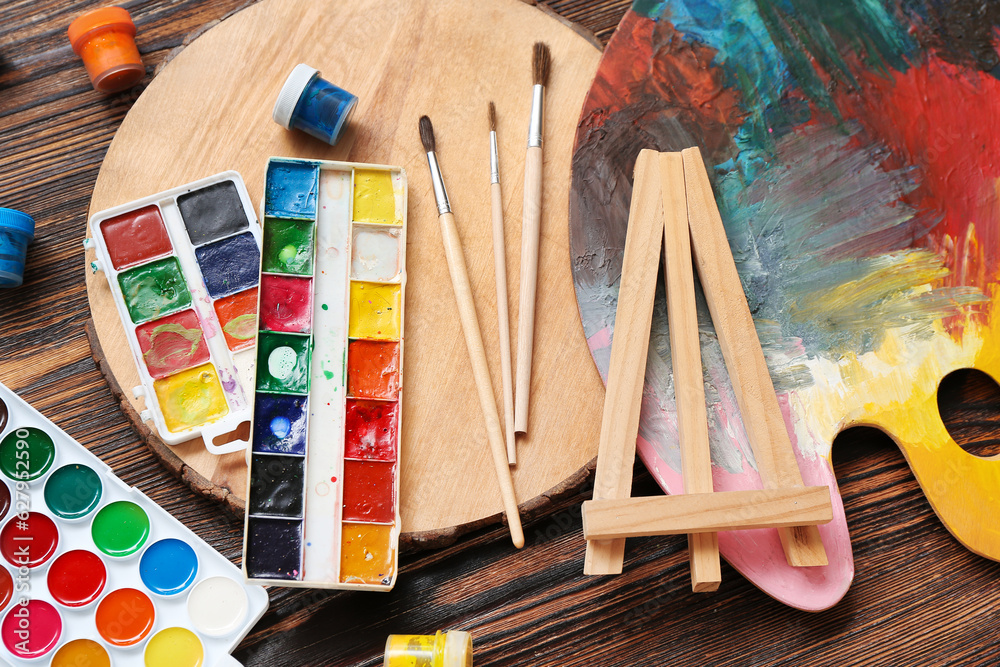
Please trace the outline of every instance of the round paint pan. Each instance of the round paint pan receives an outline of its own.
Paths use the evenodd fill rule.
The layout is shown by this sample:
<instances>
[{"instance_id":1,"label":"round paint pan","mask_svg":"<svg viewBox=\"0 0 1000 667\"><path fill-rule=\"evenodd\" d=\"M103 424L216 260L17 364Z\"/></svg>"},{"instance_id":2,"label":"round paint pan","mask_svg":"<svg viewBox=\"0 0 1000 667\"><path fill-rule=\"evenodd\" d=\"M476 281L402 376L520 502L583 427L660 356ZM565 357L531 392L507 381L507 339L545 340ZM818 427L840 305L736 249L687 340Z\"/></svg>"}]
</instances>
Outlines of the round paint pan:
<instances>
[{"instance_id":1,"label":"round paint pan","mask_svg":"<svg viewBox=\"0 0 1000 667\"><path fill-rule=\"evenodd\" d=\"M0 624L0 635L5 647L13 656L27 660L42 658L52 651L58 642L63 630L63 620L58 610L50 603L43 600L33 599L24 604L16 604L9 609Z\"/></svg>"},{"instance_id":2,"label":"round paint pan","mask_svg":"<svg viewBox=\"0 0 1000 667\"><path fill-rule=\"evenodd\" d=\"M53 438L42 429L34 427L22 427L10 432L0 440L0 472L9 479L30 484L37 483L53 465L56 452Z\"/></svg>"},{"instance_id":3,"label":"round paint pan","mask_svg":"<svg viewBox=\"0 0 1000 667\"><path fill-rule=\"evenodd\" d=\"M80 609L91 606L100 596L107 584L107 568L102 559L95 553L85 550L72 550L62 554L53 561L47 572L47 586L50 594L57 603L66 607Z\"/></svg>"},{"instance_id":4,"label":"round paint pan","mask_svg":"<svg viewBox=\"0 0 1000 667\"><path fill-rule=\"evenodd\" d=\"M140 506L130 501L116 501L102 507L95 516L90 529L94 543L101 552L114 558L127 558L134 557L146 542L150 532L150 523L148 515Z\"/></svg>"},{"instance_id":5,"label":"round paint pan","mask_svg":"<svg viewBox=\"0 0 1000 667\"><path fill-rule=\"evenodd\" d=\"M204 657L204 646L196 634L185 628L177 627L170 627L156 633L147 643L144 653L144 660L146 667L201 667Z\"/></svg>"},{"instance_id":6,"label":"round paint pan","mask_svg":"<svg viewBox=\"0 0 1000 667\"><path fill-rule=\"evenodd\" d=\"M7 562L15 567L37 568L49 561L56 551L59 541L59 532L53 520L47 515L32 511L23 518L19 515L12 515L0 532L0 553Z\"/></svg>"},{"instance_id":7,"label":"round paint pan","mask_svg":"<svg viewBox=\"0 0 1000 667\"><path fill-rule=\"evenodd\" d=\"M11 575L10 571L3 567L0 567L0 611L6 608L12 598L14 590L13 576Z\"/></svg>"},{"instance_id":8,"label":"round paint pan","mask_svg":"<svg viewBox=\"0 0 1000 667\"><path fill-rule=\"evenodd\" d=\"M192 589L187 601L188 615L194 628L198 631L210 637L220 637L230 634L239 628L245 620L248 610L248 599L245 589L236 581L230 578L217 576L208 578L200 582Z\"/></svg>"},{"instance_id":9,"label":"round paint pan","mask_svg":"<svg viewBox=\"0 0 1000 667\"><path fill-rule=\"evenodd\" d=\"M74 639L62 645L52 658L51 667L111 667L111 661L107 650L97 642L90 639Z\"/></svg>"},{"instance_id":10,"label":"round paint pan","mask_svg":"<svg viewBox=\"0 0 1000 667\"><path fill-rule=\"evenodd\" d=\"M199 565L196 553L192 547L185 542L174 538L167 538L150 544L142 554L139 564L139 575L145 587L153 594L164 597L173 597L182 593L193 584L197 576Z\"/></svg>"},{"instance_id":11,"label":"round paint pan","mask_svg":"<svg viewBox=\"0 0 1000 667\"><path fill-rule=\"evenodd\" d=\"M110 592L102 599L97 608L94 619L97 630L103 640L115 648L127 649L136 647L151 634L156 621L156 614L153 602L145 593L133 588L123 588Z\"/></svg>"},{"instance_id":12,"label":"round paint pan","mask_svg":"<svg viewBox=\"0 0 1000 667\"><path fill-rule=\"evenodd\" d=\"M45 484L44 497L47 508L58 518L67 521L79 521L84 519L96 509L102 497L103 487L100 477L91 467L81 464L75 463L63 466L52 472Z\"/></svg>"}]
</instances>

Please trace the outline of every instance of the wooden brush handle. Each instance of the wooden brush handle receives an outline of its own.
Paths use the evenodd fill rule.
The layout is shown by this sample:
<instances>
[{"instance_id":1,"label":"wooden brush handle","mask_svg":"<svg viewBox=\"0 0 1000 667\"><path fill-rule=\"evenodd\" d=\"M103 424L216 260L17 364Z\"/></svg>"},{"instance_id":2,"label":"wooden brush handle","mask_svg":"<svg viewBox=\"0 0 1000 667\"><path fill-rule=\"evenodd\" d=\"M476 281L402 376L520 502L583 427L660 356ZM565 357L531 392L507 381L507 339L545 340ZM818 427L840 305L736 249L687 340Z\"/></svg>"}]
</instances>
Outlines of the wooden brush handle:
<instances>
[{"instance_id":1,"label":"wooden brush handle","mask_svg":"<svg viewBox=\"0 0 1000 667\"><path fill-rule=\"evenodd\" d=\"M513 484L504 446L500 423L494 398L485 350L479 325L461 243L452 213L445 213L440 216L442 238L447 262L476 385L479 396L504 507L513 543L518 549L524 545L524 539Z\"/></svg>"},{"instance_id":2,"label":"wooden brush handle","mask_svg":"<svg viewBox=\"0 0 1000 667\"><path fill-rule=\"evenodd\" d=\"M504 411L504 433L506 440L508 464L512 465L516 464L514 424L513 388L507 282L504 227L501 188L499 183L491 183L493 235L495 262L497 307Z\"/></svg>"},{"instance_id":3,"label":"wooden brush handle","mask_svg":"<svg viewBox=\"0 0 1000 667\"><path fill-rule=\"evenodd\" d=\"M527 431L528 419L536 293L540 232L542 185L542 147L528 147L525 161L525 170L520 282L515 399L515 431L522 434Z\"/></svg>"}]
</instances>

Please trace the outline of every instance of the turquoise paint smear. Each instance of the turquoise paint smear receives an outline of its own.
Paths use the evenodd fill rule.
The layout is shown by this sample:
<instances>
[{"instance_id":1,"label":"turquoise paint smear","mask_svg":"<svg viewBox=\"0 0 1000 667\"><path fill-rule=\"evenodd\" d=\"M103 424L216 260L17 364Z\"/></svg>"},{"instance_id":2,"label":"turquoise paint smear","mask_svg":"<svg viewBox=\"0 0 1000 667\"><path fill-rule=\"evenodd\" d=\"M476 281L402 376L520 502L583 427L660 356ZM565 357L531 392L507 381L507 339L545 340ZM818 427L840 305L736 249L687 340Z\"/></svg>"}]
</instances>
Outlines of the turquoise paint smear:
<instances>
[{"instance_id":1,"label":"turquoise paint smear","mask_svg":"<svg viewBox=\"0 0 1000 667\"><path fill-rule=\"evenodd\" d=\"M784 93L793 83L789 69L770 36L754 0L679 0L660 7L659 19L668 19L689 41L699 41L715 49L717 53L712 64L724 70L726 86L739 91L747 117L734 138L738 151L736 161L747 180L751 182L759 169L771 159L774 153L773 136L775 128L790 130L794 121L803 122L809 120L809 112L798 100L786 99Z\"/></svg>"},{"instance_id":2,"label":"turquoise paint smear","mask_svg":"<svg viewBox=\"0 0 1000 667\"><path fill-rule=\"evenodd\" d=\"M636 1L632 10L653 20L668 20L689 40L702 42L718 51L712 64L724 69L726 86L739 91L747 118L734 137L737 153L734 161L746 183L752 183L775 154L774 141L812 119L811 105L840 121L841 116L827 89L831 82L854 87L858 86L842 54L853 54L874 70L888 73L890 68L902 71L908 66L906 57L918 47L914 40L878 0L677 0L670 2ZM795 89L802 94L789 95Z\"/></svg>"},{"instance_id":3,"label":"turquoise paint smear","mask_svg":"<svg viewBox=\"0 0 1000 667\"><path fill-rule=\"evenodd\" d=\"M949 273L940 255L923 250L905 250L940 219L913 210L900 200L915 188L909 169L887 170L880 166L885 156L867 145L859 127L850 124L846 135L839 128L811 126L781 139L776 145L779 158L749 187L733 171L716 170L716 193L741 280L763 344L794 358L797 350L824 350L824 356L876 350L887 328L917 324L910 334L919 337L929 334L933 321L959 313L961 308L987 301L979 290L931 288ZM788 389L807 379L794 364L784 369L772 368Z\"/></svg>"},{"instance_id":4,"label":"turquoise paint smear","mask_svg":"<svg viewBox=\"0 0 1000 667\"><path fill-rule=\"evenodd\" d=\"M916 187L907 170L886 171L880 166L886 156L872 148L856 124L844 122L827 89L831 81L856 88L857 83L845 58L853 57L874 71L905 70L916 43L879 0L824 2L820 0L675 0L661 3L639 2L632 8L655 20L668 20L689 40L703 43L717 50L712 65L723 69L726 85L739 91L746 120L735 130L733 158L715 166L714 184L741 279L765 349L793 361L775 370L778 383L788 390L810 381L797 359L808 349L824 349L834 354L875 349L886 326L917 324L915 331L982 299L982 294L960 291L927 293L927 285L945 270L939 260L934 268L905 254L868 255L907 247L940 220L914 211L900 201ZM838 311L824 315L823 300L845 283L859 289L832 305ZM818 111L826 114L829 125L812 124ZM900 279L872 283L888 272Z\"/></svg>"}]
</instances>

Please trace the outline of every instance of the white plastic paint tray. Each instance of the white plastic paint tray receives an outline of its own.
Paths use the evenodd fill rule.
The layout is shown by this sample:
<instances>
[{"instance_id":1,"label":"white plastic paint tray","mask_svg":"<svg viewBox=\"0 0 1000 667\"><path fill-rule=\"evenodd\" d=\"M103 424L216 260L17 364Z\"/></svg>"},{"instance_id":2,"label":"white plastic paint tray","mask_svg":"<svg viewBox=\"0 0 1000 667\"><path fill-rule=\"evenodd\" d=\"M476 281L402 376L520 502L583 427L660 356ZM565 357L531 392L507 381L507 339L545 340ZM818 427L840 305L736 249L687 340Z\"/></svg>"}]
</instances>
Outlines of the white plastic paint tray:
<instances>
[{"instance_id":1,"label":"white plastic paint tray","mask_svg":"<svg viewBox=\"0 0 1000 667\"><path fill-rule=\"evenodd\" d=\"M406 174L401 167L274 158L269 161L262 209L264 221L254 410L243 565L249 581L271 585L389 591L396 581L400 522L399 499L406 229Z\"/></svg>"},{"instance_id":2,"label":"white plastic paint tray","mask_svg":"<svg viewBox=\"0 0 1000 667\"><path fill-rule=\"evenodd\" d=\"M229 171L97 213L91 219L88 246L96 248L95 270L104 271L142 383L133 393L144 400L143 421L152 421L161 439L171 446L201 436L208 450L216 455L244 449L248 441L239 438L223 443L224 436L250 420L261 230L242 179L238 172Z\"/></svg>"},{"instance_id":3,"label":"white plastic paint tray","mask_svg":"<svg viewBox=\"0 0 1000 667\"><path fill-rule=\"evenodd\" d=\"M8 641L9 635L0 630L0 663L21 667L48 665L60 651L78 648L77 640L88 640L108 655L114 667L142 666L152 643L184 629L192 650L201 649L203 666L239 665L230 654L268 608L268 595L262 587L246 584L239 569L137 489L127 486L99 459L4 386L0 385L0 574L0 629L18 622L17 612L26 600L38 624L53 610L59 619L58 633L29 626L29 642L21 647L39 654L31 658L22 657ZM152 603L153 617L144 633L130 630L136 619L128 615L110 616L115 596L136 594ZM106 570L104 586L95 585L81 597L87 579L98 581L93 569L68 579L65 564L82 551ZM187 556L173 561L191 563L192 552L197 566L168 573L155 569L157 550L169 546L179 547ZM57 538L53 549L41 537L44 526L54 526ZM115 642L131 632L132 645L120 646L105 638L105 633ZM107 516L129 517L108 531ZM23 553L9 551L8 544L28 545ZM66 664L86 664L78 654Z\"/></svg>"}]
</instances>

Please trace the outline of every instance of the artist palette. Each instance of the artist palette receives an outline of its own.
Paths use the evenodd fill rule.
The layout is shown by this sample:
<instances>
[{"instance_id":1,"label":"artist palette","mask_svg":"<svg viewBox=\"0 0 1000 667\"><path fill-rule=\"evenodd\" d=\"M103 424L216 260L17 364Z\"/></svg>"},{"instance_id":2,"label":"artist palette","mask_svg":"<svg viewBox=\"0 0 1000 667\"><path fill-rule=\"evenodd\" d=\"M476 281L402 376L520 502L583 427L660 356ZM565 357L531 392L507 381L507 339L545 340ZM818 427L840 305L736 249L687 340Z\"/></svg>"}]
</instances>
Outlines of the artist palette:
<instances>
[{"instance_id":1,"label":"artist palette","mask_svg":"<svg viewBox=\"0 0 1000 667\"><path fill-rule=\"evenodd\" d=\"M249 392L245 391L253 367L260 243L260 229L242 178L235 172L227 172L96 214L90 220L92 239L98 258L94 266L105 273L142 381L135 394L145 396L144 420L152 420L162 440L171 446L201 435L209 451L220 454L246 448L246 439L219 437L232 432L250 418Z\"/></svg>"},{"instance_id":2,"label":"artist palette","mask_svg":"<svg viewBox=\"0 0 1000 667\"><path fill-rule=\"evenodd\" d=\"M221 664L268 607L268 596L262 588L245 584L240 570L138 490L126 486L106 465L5 387L0 384L0 662L17 666L49 664L55 667L145 665L149 667L186 667Z\"/></svg>"},{"instance_id":3,"label":"artist palette","mask_svg":"<svg viewBox=\"0 0 1000 667\"><path fill-rule=\"evenodd\" d=\"M406 176L400 167L271 158L268 165L263 206L264 218L254 411L243 566L249 581L290 586L390 590L395 582L399 531L399 438L401 417L405 256Z\"/></svg>"}]
</instances>

